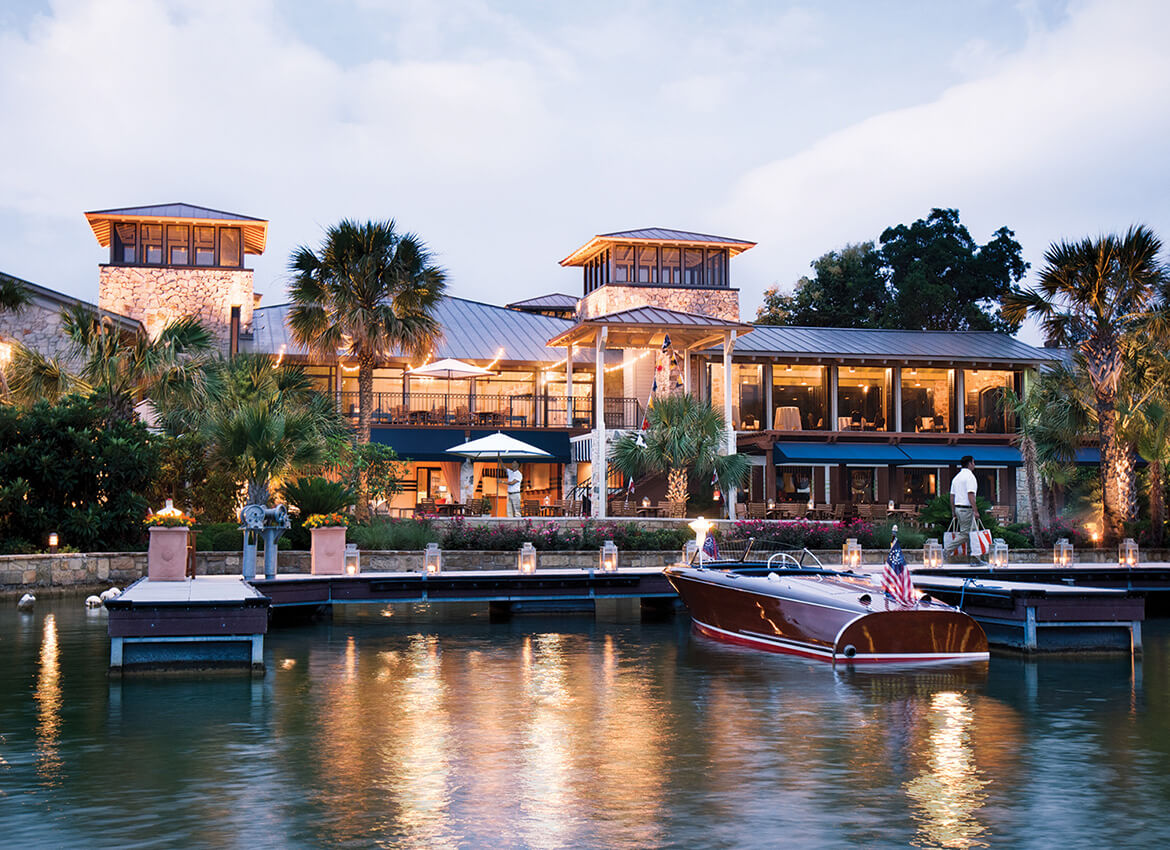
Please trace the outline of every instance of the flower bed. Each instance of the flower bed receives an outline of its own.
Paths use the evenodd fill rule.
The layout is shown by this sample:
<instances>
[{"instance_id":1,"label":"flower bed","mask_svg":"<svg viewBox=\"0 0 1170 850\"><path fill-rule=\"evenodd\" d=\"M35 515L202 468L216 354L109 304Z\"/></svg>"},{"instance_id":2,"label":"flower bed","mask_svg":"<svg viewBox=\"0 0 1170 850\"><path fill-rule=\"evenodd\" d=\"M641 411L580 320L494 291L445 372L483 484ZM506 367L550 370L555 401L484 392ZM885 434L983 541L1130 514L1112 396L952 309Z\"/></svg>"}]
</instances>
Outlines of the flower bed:
<instances>
[{"instance_id":1,"label":"flower bed","mask_svg":"<svg viewBox=\"0 0 1170 850\"><path fill-rule=\"evenodd\" d=\"M527 522L519 526L501 526L472 524L457 518L450 523L443 533L441 548L452 550L517 550L526 540L542 551L573 551L598 549L607 540L612 540L619 549L625 551L651 551L680 549L687 539L693 539L694 535L684 524L673 527L647 529L632 523L598 523L586 522L579 527L565 527L555 522L539 523Z\"/></svg>"},{"instance_id":2,"label":"flower bed","mask_svg":"<svg viewBox=\"0 0 1170 850\"><path fill-rule=\"evenodd\" d=\"M818 549L837 549L849 538L856 538L863 548L874 548L882 545L877 536L877 527L871 522L859 519L849 521L821 522L806 520L779 521L767 520L738 520L731 529L715 533L719 540L731 542L753 537L759 540L768 540L799 548Z\"/></svg>"}]
</instances>

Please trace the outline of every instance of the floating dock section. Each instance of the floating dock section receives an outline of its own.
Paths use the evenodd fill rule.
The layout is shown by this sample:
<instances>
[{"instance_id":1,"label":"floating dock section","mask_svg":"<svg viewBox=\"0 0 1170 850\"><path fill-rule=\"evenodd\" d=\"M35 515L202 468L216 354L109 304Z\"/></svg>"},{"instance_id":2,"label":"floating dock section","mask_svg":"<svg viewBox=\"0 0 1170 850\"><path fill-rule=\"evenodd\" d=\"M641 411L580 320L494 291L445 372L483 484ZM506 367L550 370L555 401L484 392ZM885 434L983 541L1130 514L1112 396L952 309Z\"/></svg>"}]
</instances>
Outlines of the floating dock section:
<instances>
[{"instance_id":1,"label":"floating dock section","mask_svg":"<svg viewBox=\"0 0 1170 850\"><path fill-rule=\"evenodd\" d=\"M111 639L110 672L214 668L229 668L263 672L263 637L267 631L270 600L238 576L207 576L179 581L153 581L144 577L117 598L106 602L109 613L109 634Z\"/></svg>"},{"instance_id":2,"label":"floating dock section","mask_svg":"<svg viewBox=\"0 0 1170 850\"><path fill-rule=\"evenodd\" d=\"M934 574L925 575L915 572L912 579L916 588L961 609L981 624L992 646L1028 653L1085 651L1119 651L1141 654L1141 628L1145 613L1145 600L1143 594L1125 589L1077 586L1019 581L987 576L978 579Z\"/></svg>"}]
</instances>

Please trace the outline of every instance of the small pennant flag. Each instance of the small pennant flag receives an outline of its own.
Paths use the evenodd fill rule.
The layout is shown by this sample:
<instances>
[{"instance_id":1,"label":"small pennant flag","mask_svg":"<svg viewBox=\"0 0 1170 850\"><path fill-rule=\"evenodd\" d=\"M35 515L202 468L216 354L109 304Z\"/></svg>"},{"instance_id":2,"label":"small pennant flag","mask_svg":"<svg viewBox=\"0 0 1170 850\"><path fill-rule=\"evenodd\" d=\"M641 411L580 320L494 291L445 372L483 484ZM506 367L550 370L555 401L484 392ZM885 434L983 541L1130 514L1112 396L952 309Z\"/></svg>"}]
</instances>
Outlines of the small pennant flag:
<instances>
[{"instance_id":1,"label":"small pennant flag","mask_svg":"<svg viewBox=\"0 0 1170 850\"><path fill-rule=\"evenodd\" d=\"M664 341L662 347L662 351L668 351L671 346L671 342L669 334L664 334Z\"/></svg>"},{"instance_id":2,"label":"small pennant flag","mask_svg":"<svg viewBox=\"0 0 1170 850\"><path fill-rule=\"evenodd\" d=\"M719 559L719 553L717 544L713 536L708 535L704 538L703 549L704 554L710 558L715 559Z\"/></svg>"},{"instance_id":3,"label":"small pennant flag","mask_svg":"<svg viewBox=\"0 0 1170 850\"><path fill-rule=\"evenodd\" d=\"M903 606L908 607L914 606L917 600L908 566L901 549L895 530L882 575L882 590Z\"/></svg>"}]
</instances>

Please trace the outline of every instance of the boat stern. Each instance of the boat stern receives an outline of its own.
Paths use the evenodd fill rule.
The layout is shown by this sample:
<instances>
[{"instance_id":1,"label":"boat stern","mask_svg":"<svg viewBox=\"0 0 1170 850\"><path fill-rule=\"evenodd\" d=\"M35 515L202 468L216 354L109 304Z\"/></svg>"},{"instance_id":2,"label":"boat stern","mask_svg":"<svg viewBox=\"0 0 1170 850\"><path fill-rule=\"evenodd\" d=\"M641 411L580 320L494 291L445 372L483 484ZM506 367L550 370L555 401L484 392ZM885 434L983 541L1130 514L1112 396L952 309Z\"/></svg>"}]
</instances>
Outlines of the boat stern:
<instances>
[{"instance_id":1,"label":"boat stern","mask_svg":"<svg viewBox=\"0 0 1170 850\"><path fill-rule=\"evenodd\" d=\"M968 615L953 609L945 609L941 607L937 610L912 609L874 612L855 618L841 630L834 645L834 661L848 664L986 661L989 657L987 638L980 625Z\"/></svg>"}]
</instances>

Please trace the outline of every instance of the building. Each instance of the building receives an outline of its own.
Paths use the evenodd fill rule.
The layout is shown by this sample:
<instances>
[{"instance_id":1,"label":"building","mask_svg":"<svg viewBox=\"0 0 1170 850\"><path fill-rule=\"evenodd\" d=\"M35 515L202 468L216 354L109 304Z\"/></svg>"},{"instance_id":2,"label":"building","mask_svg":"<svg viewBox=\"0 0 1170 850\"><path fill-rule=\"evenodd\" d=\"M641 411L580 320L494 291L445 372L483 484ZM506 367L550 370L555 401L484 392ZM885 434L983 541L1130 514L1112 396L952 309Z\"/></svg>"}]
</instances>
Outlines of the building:
<instances>
[{"instance_id":1,"label":"building","mask_svg":"<svg viewBox=\"0 0 1170 850\"><path fill-rule=\"evenodd\" d=\"M946 490L962 454L975 456L981 491L998 504L1014 506L1020 454L1011 442L1015 424L1005 401L1008 390L1022 392L1031 375L1054 360L1053 354L1001 334L893 331L755 326L740 319L739 292L731 285L733 259L755 243L687 231L653 228L596 235L560 262L582 270L581 297L556 292L501 306L455 297L445 298L437 310L444 334L431 358L454 358L490 368L490 378L451 380L412 377L410 358L389 351L374 377L373 439L394 447L408 462L410 481L389 507L406 511L422 499L455 500L497 495L500 482L495 464L463 463L446 450L468 439L501 430L549 451L549 462L525 464L526 499L589 498L595 515L605 517L610 497L626 488L613 474L593 475L616 435L639 426L654 395L687 390L720 407L730 425L727 448L749 454L753 473L742 494L728 495L756 506L772 501L792 506L921 503ZM155 333L172 317L192 313L210 323L225 355L251 350L302 365L352 418L358 413L357 366L340 357L321 359L296 344L287 327L288 304L261 305L244 258L264 251L268 222L186 203L87 212L97 242L111 252L99 272L99 306ZM636 497L661 494L662 482L639 482Z\"/></svg>"}]
</instances>

